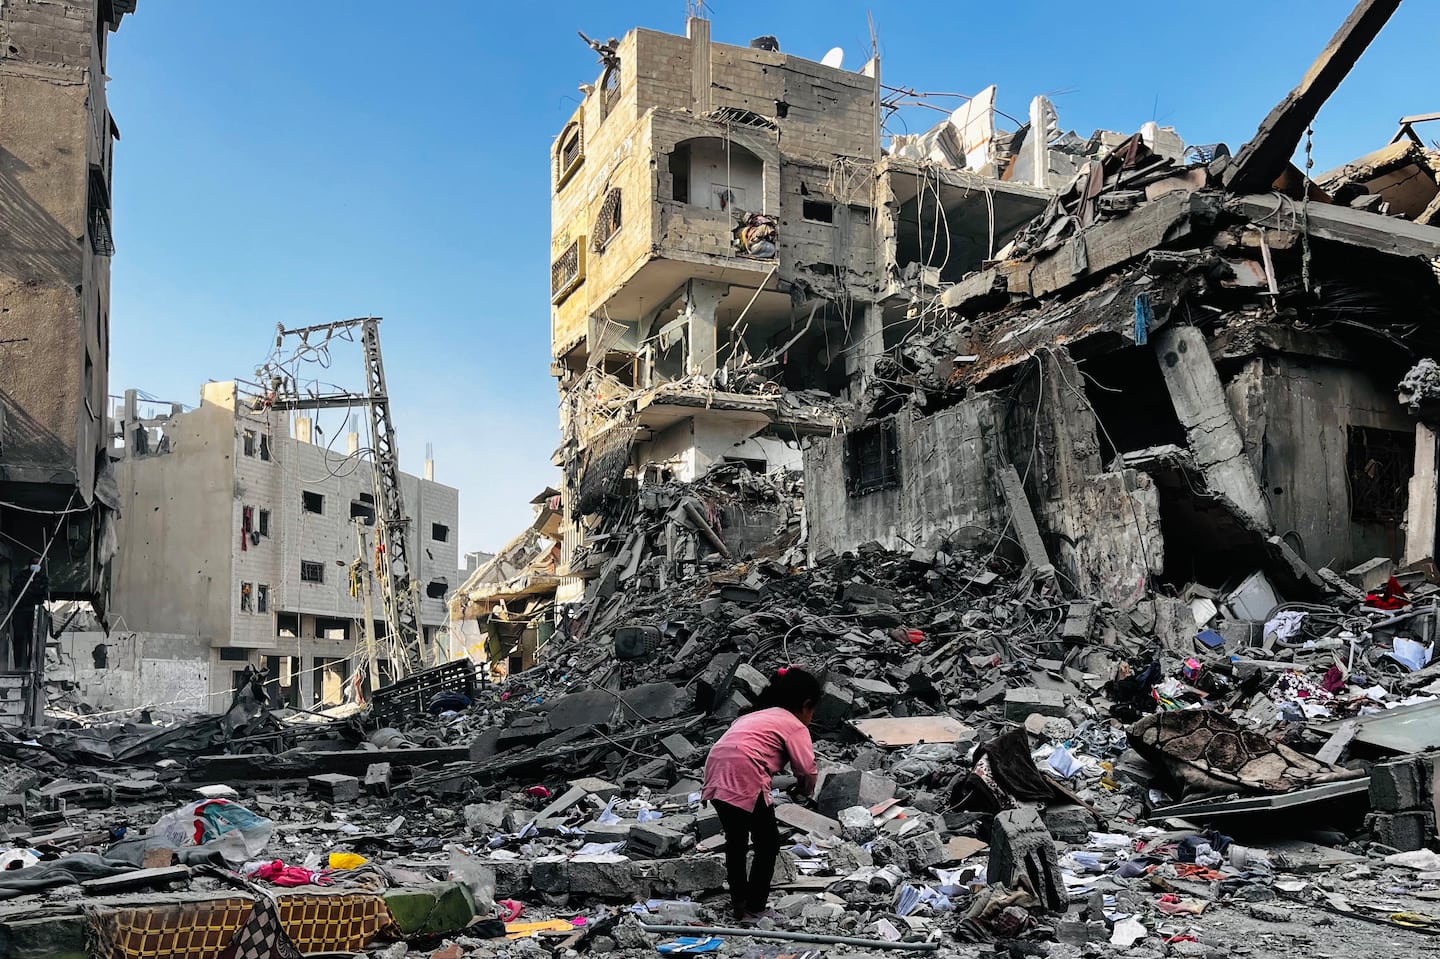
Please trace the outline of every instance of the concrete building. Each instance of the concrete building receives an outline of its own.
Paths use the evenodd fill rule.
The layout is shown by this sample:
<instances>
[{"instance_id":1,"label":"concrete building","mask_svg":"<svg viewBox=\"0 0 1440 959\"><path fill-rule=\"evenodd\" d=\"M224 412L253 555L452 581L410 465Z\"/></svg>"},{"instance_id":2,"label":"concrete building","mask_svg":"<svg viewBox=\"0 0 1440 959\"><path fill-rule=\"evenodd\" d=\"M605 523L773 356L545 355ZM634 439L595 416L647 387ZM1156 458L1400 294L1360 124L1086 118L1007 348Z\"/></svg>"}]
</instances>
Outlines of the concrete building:
<instances>
[{"instance_id":1,"label":"concrete building","mask_svg":"<svg viewBox=\"0 0 1440 959\"><path fill-rule=\"evenodd\" d=\"M880 64L873 58L857 72L783 53L774 37L736 46L711 41L711 22L692 16L683 37L639 28L597 48L603 71L556 139L552 152L552 371L560 381L565 517L562 602L597 568L581 552L587 521L628 484L695 479L720 462L739 462L754 470L799 469L804 438L843 431L885 350L922 322L940 281L971 271L1049 201L1049 189L963 171L923 171L915 160L882 153Z\"/></svg>"},{"instance_id":2,"label":"concrete building","mask_svg":"<svg viewBox=\"0 0 1440 959\"><path fill-rule=\"evenodd\" d=\"M247 664L268 668L273 699L295 705L341 702L347 678L358 670L362 684L390 680L375 565L375 494L373 467L358 456L359 436L322 437L310 419L269 409L228 382L206 384L197 410L141 419L132 393L119 422L123 441L117 470L123 509L113 588L115 620L126 631L189 637L189 658L207 662L209 708L221 702ZM402 474L404 504L412 520L411 552L419 560L420 618L428 649L446 622L445 595L455 588L458 563L458 490L435 482L429 464L425 478ZM367 584L374 597L372 615L381 641L375 678L369 676L362 597Z\"/></svg>"},{"instance_id":3,"label":"concrete building","mask_svg":"<svg viewBox=\"0 0 1440 959\"><path fill-rule=\"evenodd\" d=\"M52 596L103 600L105 568L113 549L113 536L106 535L114 504L107 468L108 427L105 421L109 346L109 282L112 242L110 190L114 145L120 134L106 104L106 63L110 34L135 7L135 0L28 0L0 3L0 267L0 527L5 535L0 551L0 589L7 593L13 569L43 552Z\"/></svg>"}]
</instances>

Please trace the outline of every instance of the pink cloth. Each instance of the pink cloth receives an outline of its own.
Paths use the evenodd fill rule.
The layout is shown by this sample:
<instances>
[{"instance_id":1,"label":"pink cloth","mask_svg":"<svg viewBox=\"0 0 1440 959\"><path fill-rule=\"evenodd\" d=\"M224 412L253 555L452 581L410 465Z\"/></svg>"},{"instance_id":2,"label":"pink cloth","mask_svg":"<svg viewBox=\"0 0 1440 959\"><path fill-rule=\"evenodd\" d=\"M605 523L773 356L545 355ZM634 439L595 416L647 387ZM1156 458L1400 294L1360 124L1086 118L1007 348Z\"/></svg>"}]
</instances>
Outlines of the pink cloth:
<instances>
[{"instance_id":1,"label":"pink cloth","mask_svg":"<svg viewBox=\"0 0 1440 959\"><path fill-rule=\"evenodd\" d=\"M706 762L702 798L707 801L718 800L747 811L752 810L759 799L770 804L771 779L788 761L798 781L799 788L806 794L813 792L817 779L817 771L811 738L807 727L789 710L777 707L752 712L737 719L711 749Z\"/></svg>"}]
</instances>

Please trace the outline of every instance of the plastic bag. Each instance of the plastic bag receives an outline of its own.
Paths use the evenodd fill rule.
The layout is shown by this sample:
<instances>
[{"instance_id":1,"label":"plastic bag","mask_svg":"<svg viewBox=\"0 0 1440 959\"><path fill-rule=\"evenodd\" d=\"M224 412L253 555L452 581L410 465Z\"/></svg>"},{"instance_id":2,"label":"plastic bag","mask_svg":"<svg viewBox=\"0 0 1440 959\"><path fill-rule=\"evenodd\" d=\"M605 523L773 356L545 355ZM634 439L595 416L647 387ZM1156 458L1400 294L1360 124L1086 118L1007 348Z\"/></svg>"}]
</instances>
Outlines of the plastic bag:
<instances>
[{"instance_id":1,"label":"plastic bag","mask_svg":"<svg viewBox=\"0 0 1440 959\"><path fill-rule=\"evenodd\" d=\"M190 803L162 817L155 824L151 831L177 849L191 847L217 851L228 863L239 864L259 856L273 834L273 823L242 806L224 799L206 799Z\"/></svg>"}]
</instances>

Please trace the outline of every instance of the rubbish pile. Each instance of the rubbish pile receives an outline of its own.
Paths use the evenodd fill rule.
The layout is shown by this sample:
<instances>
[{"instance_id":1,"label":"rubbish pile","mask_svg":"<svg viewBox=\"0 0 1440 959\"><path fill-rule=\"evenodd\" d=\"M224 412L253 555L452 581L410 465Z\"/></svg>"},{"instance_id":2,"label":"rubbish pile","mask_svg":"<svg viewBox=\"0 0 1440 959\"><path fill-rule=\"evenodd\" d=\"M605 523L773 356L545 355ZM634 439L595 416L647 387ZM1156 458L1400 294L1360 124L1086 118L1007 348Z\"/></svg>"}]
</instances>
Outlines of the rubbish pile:
<instances>
[{"instance_id":1,"label":"rubbish pile","mask_svg":"<svg viewBox=\"0 0 1440 959\"><path fill-rule=\"evenodd\" d=\"M1 945L93 915L123 956L140 921L191 930L194 910L227 913L234 936L270 920L310 951L345 949L394 957L722 950L739 956L815 947L839 955L889 949L954 953L1003 947L1013 954L1218 954L1315 941L1317 926L1363 939L1439 932L1440 871L1435 820L1440 674L1434 654L1436 588L1379 563L1333 577L1333 603L1301 606L1281 602L1261 573L1230 589L1143 600L1126 609L1063 597L1058 581L972 529L937 536L903 555L872 547L806 563L796 478L731 470L698 484L663 484L611 503L610 533L590 540L594 586L530 669L492 682L488 670L452 662L377 693L367 715L324 723L270 712L242 690L230 714L166 728L55 729L29 740L0 739ZM729 920L719 818L699 797L707 746L758 697L774 669L795 663L824 678L812 730L822 778L811 802L788 802L777 777L777 817L786 835L770 902L777 915L740 930Z\"/></svg>"}]
</instances>

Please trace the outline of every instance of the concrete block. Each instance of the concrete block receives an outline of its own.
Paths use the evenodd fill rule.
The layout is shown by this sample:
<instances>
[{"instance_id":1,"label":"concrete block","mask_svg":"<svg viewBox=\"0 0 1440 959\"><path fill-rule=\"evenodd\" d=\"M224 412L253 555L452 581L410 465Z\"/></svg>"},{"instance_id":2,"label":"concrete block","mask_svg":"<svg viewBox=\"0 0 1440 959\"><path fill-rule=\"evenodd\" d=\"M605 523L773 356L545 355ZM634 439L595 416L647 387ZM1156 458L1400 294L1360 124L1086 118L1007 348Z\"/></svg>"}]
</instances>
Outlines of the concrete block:
<instances>
[{"instance_id":1,"label":"concrete block","mask_svg":"<svg viewBox=\"0 0 1440 959\"><path fill-rule=\"evenodd\" d=\"M518 859L516 860L495 860L486 862L493 869L496 879L496 899L508 898L523 900L531 890L531 880L532 864L530 860Z\"/></svg>"},{"instance_id":2,"label":"concrete block","mask_svg":"<svg viewBox=\"0 0 1440 959\"><path fill-rule=\"evenodd\" d=\"M913 871L919 872L947 861L949 857L939 836L934 830L926 830L903 838L902 845L907 853Z\"/></svg>"},{"instance_id":3,"label":"concrete block","mask_svg":"<svg viewBox=\"0 0 1440 959\"><path fill-rule=\"evenodd\" d=\"M853 842L862 843L868 842L873 839L876 833L874 818L866 806L853 806L839 811L838 820L845 838Z\"/></svg>"},{"instance_id":4,"label":"concrete block","mask_svg":"<svg viewBox=\"0 0 1440 959\"><path fill-rule=\"evenodd\" d=\"M676 717L688 707L688 696L683 688L669 683L656 683L644 685L623 691L619 695L624 705L621 710L626 720L633 722L637 715L649 720L662 720Z\"/></svg>"},{"instance_id":5,"label":"concrete block","mask_svg":"<svg viewBox=\"0 0 1440 959\"><path fill-rule=\"evenodd\" d=\"M1061 718L1065 716L1065 698L1061 692L1031 687L1008 690L1005 695L1005 716L1008 721L1023 722L1029 715L1038 713L1043 716Z\"/></svg>"},{"instance_id":6,"label":"concrete block","mask_svg":"<svg viewBox=\"0 0 1440 959\"><path fill-rule=\"evenodd\" d=\"M1072 844L1082 844L1088 841L1089 834L1095 827L1094 816L1083 806L1069 804L1049 807L1043 811L1042 816L1045 826L1056 841Z\"/></svg>"},{"instance_id":7,"label":"concrete block","mask_svg":"<svg viewBox=\"0 0 1440 959\"><path fill-rule=\"evenodd\" d=\"M471 832L476 835L488 835L500 830L503 826L506 814L512 810L508 803L477 803L466 805L463 810L465 821Z\"/></svg>"},{"instance_id":8,"label":"concrete block","mask_svg":"<svg viewBox=\"0 0 1440 959\"><path fill-rule=\"evenodd\" d=\"M1436 776L1435 759L1416 756L1374 766L1372 770L1369 789L1370 805L1373 810L1381 812L1399 812L1428 806Z\"/></svg>"},{"instance_id":9,"label":"concrete block","mask_svg":"<svg viewBox=\"0 0 1440 959\"><path fill-rule=\"evenodd\" d=\"M1398 813L1371 813L1366 816L1366 825L1380 843L1402 851L1414 851L1428 847L1437 837L1435 813L1430 811L1411 811Z\"/></svg>"},{"instance_id":10,"label":"concrete block","mask_svg":"<svg viewBox=\"0 0 1440 959\"><path fill-rule=\"evenodd\" d=\"M652 892L655 896L668 897L683 895L699 896L700 894L725 888L726 876L723 858L716 856L684 856L645 864L650 871ZM633 889L626 894L633 895ZM628 897L625 901L634 901Z\"/></svg>"},{"instance_id":11,"label":"concrete block","mask_svg":"<svg viewBox=\"0 0 1440 959\"><path fill-rule=\"evenodd\" d=\"M698 752L698 748L681 734L674 734L661 739L661 746L678 762L682 763Z\"/></svg>"},{"instance_id":12,"label":"concrete block","mask_svg":"<svg viewBox=\"0 0 1440 959\"><path fill-rule=\"evenodd\" d=\"M48 916L41 918L11 920L0 923L0 955L13 959L88 959L91 955L86 943L87 923L85 916L76 914Z\"/></svg>"},{"instance_id":13,"label":"concrete block","mask_svg":"<svg viewBox=\"0 0 1440 959\"><path fill-rule=\"evenodd\" d=\"M817 806L822 815L832 818L837 817L842 810L856 806L870 808L894 796L897 787L894 781L874 773L853 769L845 769L826 773L817 798Z\"/></svg>"},{"instance_id":14,"label":"concrete block","mask_svg":"<svg viewBox=\"0 0 1440 959\"><path fill-rule=\"evenodd\" d=\"M1031 805L998 813L993 820L987 874L989 882L999 882L1014 890L1023 881L1047 911L1063 911L1068 905L1068 895L1059 868L1055 846L1036 808Z\"/></svg>"},{"instance_id":15,"label":"concrete block","mask_svg":"<svg viewBox=\"0 0 1440 959\"><path fill-rule=\"evenodd\" d=\"M391 792L392 770L391 763L373 763L367 768L364 783L365 791L373 795L389 796Z\"/></svg>"},{"instance_id":16,"label":"concrete block","mask_svg":"<svg viewBox=\"0 0 1440 959\"><path fill-rule=\"evenodd\" d=\"M845 583L842 590L842 600L849 603L894 606L896 602L896 593L890 589L862 583Z\"/></svg>"},{"instance_id":17,"label":"concrete block","mask_svg":"<svg viewBox=\"0 0 1440 959\"><path fill-rule=\"evenodd\" d=\"M672 855L683 847L685 839L683 834L674 830L649 823L635 825L630 831L625 852L646 858L657 859Z\"/></svg>"},{"instance_id":18,"label":"concrete block","mask_svg":"<svg viewBox=\"0 0 1440 959\"><path fill-rule=\"evenodd\" d=\"M850 716L854 707L854 694L848 689L827 681L823 686L820 702L816 705L813 722L822 728L837 726Z\"/></svg>"},{"instance_id":19,"label":"concrete block","mask_svg":"<svg viewBox=\"0 0 1440 959\"><path fill-rule=\"evenodd\" d=\"M309 790L313 794L334 803L349 802L359 798L361 790L360 780L356 777L335 773L327 773L308 777Z\"/></svg>"},{"instance_id":20,"label":"concrete block","mask_svg":"<svg viewBox=\"0 0 1440 959\"><path fill-rule=\"evenodd\" d=\"M736 666L733 679L735 686L745 693L752 701L757 699L768 684L768 678L756 668L747 663L742 663Z\"/></svg>"},{"instance_id":21,"label":"concrete block","mask_svg":"<svg viewBox=\"0 0 1440 959\"><path fill-rule=\"evenodd\" d=\"M1391 559L1384 557L1375 557L1347 571L1343 574L1345 580L1357 588L1368 593L1385 585L1393 574L1394 564Z\"/></svg>"},{"instance_id":22,"label":"concrete block","mask_svg":"<svg viewBox=\"0 0 1440 959\"><path fill-rule=\"evenodd\" d=\"M608 725L612 722L619 705L616 695L605 690L589 689L563 696L555 702L545 715L549 730L559 731L580 726Z\"/></svg>"},{"instance_id":23,"label":"concrete block","mask_svg":"<svg viewBox=\"0 0 1440 959\"><path fill-rule=\"evenodd\" d=\"M406 936L425 934L436 935L451 935L469 926L475 915L475 903L468 887L457 881L391 890L382 895L396 927Z\"/></svg>"}]
</instances>

